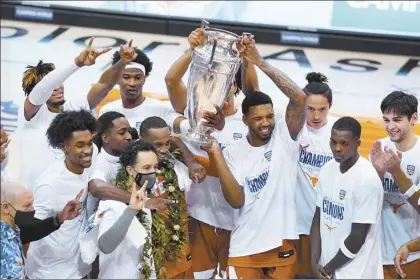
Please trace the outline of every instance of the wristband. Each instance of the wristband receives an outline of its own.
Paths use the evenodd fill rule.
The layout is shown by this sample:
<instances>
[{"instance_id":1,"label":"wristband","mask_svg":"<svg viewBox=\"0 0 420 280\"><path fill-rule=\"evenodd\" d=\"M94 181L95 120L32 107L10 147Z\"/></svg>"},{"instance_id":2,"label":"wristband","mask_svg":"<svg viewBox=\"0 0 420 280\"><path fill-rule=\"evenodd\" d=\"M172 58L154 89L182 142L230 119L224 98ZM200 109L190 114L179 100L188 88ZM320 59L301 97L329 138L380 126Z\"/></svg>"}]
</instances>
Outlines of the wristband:
<instances>
[{"instance_id":1,"label":"wristband","mask_svg":"<svg viewBox=\"0 0 420 280\"><path fill-rule=\"evenodd\" d=\"M405 198L408 199L412 196L418 191L419 191L420 187L420 183L419 185L415 185L413 184L404 194Z\"/></svg>"},{"instance_id":2,"label":"wristband","mask_svg":"<svg viewBox=\"0 0 420 280\"><path fill-rule=\"evenodd\" d=\"M356 256L356 254L351 253L346 247L344 241L345 240L343 240L340 248L344 255L350 259L354 259Z\"/></svg>"}]
</instances>

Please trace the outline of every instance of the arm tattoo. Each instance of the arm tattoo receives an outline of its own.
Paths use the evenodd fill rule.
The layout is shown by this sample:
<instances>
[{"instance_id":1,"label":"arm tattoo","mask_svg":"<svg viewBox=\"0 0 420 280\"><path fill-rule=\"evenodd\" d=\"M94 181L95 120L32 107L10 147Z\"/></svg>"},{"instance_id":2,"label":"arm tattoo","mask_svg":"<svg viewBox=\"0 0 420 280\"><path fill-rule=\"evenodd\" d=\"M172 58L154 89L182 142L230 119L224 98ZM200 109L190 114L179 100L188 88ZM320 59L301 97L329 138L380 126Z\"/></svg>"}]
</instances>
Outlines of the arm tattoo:
<instances>
[{"instance_id":1,"label":"arm tattoo","mask_svg":"<svg viewBox=\"0 0 420 280\"><path fill-rule=\"evenodd\" d=\"M306 95L302 89L291 80L288 76L278 69L269 64L268 62L264 61L260 66L260 68L276 85L293 103L304 103L305 99L306 99Z\"/></svg>"}]
</instances>

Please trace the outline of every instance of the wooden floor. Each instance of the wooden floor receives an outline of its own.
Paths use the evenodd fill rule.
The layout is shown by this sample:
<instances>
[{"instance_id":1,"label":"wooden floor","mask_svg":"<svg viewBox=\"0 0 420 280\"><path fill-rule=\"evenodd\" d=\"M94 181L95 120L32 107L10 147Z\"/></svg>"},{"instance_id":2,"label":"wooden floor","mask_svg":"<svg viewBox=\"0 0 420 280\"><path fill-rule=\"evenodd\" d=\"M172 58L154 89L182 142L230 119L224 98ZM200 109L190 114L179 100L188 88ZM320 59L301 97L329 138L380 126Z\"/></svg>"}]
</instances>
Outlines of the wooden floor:
<instances>
[{"instance_id":1,"label":"wooden floor","mask_svg":"<svg viewBox=\"0 0 420 280\"><path fill-rule=\"evenodd\" d=\"M116 31L46 24L1 20L1 124L11 134L12 142L9 147L12 155L19 149L17 136L14 132L17 127L17 111L25 98L21 86L23 73L27 65L36 65L39 59L55 63L57 68L69 65L83 48L89 37L95 36L94 48L114 46L112 51L98 58L95 65L81 69L74 74L64 83L66 99L83 98L93 83L97 82L102 72L110 65L112 53L118 49L118 45L134 38L134 45L144 50L154 63L152 73L147 79L144 89L151 96L163 99L167 99L164 77L169 67L188 47L187 38L159 35ZM349 115L358 118L363 124L361 153L366 156L374 140L387 135L383 129L379 105L384 96L394 90L405 90L420 97L420 68L415 66L420 57L391 56L375 54L268 45L258 45L260 53L267 58L269 62L283 71L302 87L306 84L305 75L313 71L322 72L329 78L334 97L331 113L338 116ZM258 70L260 89L272 97L274 102L286 106L287 100L267 76ZM11 174L17 176L18 159L12 156L10 164ZM104 102L118 98L120 91L114 90ZM420 126L416 125L416 133L420 135ZM343 63L353 64L352 67Z\"/></svg>"}]
</instances>

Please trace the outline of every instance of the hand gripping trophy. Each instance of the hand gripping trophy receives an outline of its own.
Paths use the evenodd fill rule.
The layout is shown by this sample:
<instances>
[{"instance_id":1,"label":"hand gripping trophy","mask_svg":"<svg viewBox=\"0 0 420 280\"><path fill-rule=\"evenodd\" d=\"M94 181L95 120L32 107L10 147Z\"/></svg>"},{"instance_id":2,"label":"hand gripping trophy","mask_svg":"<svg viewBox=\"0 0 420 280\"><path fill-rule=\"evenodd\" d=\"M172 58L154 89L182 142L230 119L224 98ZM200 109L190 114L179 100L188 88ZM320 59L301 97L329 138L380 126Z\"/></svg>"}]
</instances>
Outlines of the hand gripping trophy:
<instances>
[{"instance_id":1,"label":"hand gripping trophy","mask_svg":"<svg viewBox=\"0 0 420 280\"><path fill-rule=\"evenodd\" d=\"M202 118L204 111L216 112L214 105L221 107L227 98L236 73L239 69L241 62L238 51L233 49L235 44L243 38L238 35L224 30L208 27L209 23L203 19L201 26L205 32L207 37L207 42L203 45L194 49L192 56L192 60L187 88L187 93L188 97L187 106L188 116L191 129L188 133L181 134L181 139L188 142L202 146L211 146L211 141L206 134L209 128L202 124L206 121ZM250 33L243 33L243 36L248 36Z\"/></svg>"}]
</instances>

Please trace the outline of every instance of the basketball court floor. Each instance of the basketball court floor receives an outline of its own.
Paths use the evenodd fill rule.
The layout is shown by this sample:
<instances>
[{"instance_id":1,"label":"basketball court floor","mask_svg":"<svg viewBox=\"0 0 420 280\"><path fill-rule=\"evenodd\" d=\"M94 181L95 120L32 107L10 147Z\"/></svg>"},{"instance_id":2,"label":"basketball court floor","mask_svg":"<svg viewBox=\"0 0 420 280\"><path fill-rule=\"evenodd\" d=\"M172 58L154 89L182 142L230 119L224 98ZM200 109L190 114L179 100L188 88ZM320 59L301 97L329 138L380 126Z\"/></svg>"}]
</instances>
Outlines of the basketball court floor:
<instances>
[{"instance_id":1,"label":"basketball court floor","mask_svg":"<svg viewBox=\"0 0 420 280\"><path fill-rule=\"evenodd\" d=\"M1 124L10 135L12 141L9 147L11 155L9 171L12 177L18 176L18 161L15 150L19 149L15 131L17 127L17 110L23 103L25 97L21 86L23 73L27 65L36 65L40 59L54 63L57 68L73 63L75 57L80 53L91 36L95 37L93 47L98 48L113 46L113 50L98 58L95 65L82 68L74 74L64 83L66 99L80 98L86 95L91 86L110 65L112 53L119 49L119 45L133 39L134 45L144 50L154 63L153 70L144 87L144 91L153 96L163 99L167 98L164 76L172 63L188 48L187 37L179 37L98 29L14 21L1 20ZM349 115L356 117L363 122L364 145L362 145L362 153L366 154L374 140L385 135L381 125L380 102L384 96L394 90L404 90L420 97L420 57L413 57L339 51L262 44L257 46L261 54L271 63L286 73L298 84L303 87L306 83L305 76L310 71L322 72L329 78L334 97L331 113L338 116ZM263 73L258 71L261 90L271 96L275 102L286 106L287 99ZM108 96L107 101L118 98L119 92L117 88ZM418 124L416 130L420 133ZM187 74L184 78L187 83Z\"/></svg>"}]
</instances>

